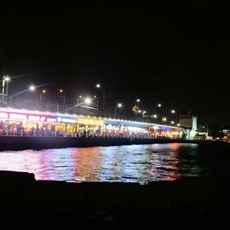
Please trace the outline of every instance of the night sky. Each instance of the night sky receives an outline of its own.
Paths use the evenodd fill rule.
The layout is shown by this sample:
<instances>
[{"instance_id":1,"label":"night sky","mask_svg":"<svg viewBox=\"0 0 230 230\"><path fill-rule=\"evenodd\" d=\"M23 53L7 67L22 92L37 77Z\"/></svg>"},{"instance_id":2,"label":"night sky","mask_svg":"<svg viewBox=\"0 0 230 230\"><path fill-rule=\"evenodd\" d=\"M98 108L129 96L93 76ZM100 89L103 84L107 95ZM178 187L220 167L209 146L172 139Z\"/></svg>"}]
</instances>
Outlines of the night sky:
<instances>
[{"instance_id":1,"label":"night sky","mask_svg":"<svg viewBox=\"0 0 230 230\"><path fill-rule=\"evenodd\" d=\"M228 81L230 74L230 24L229 3L222 1L207 0L199 1L162 1L158 4L153 1L140 0L126 1L91 1L83 0L70 5L63 5L58 3L47 5L29 5L15 4L0 7L0 26L1 30L0 43L0 75L7 74L13 77L9 87L9 92L13 93L27 87L29 83L40 84L50 83L46 86L53 92L59 87L65 88L67 97L72 100L81 94L92 94L99 93L95 87L96 83L101 83L105 90L107 104L113 104L119 101L131 109L137 97L141 99L143 106L150 114L157 110L157 105L160 101L167 109L173 108L180 114L192 113L198 117L198 123L230 124L230 94Z\"/></svg>"}]
</instances>

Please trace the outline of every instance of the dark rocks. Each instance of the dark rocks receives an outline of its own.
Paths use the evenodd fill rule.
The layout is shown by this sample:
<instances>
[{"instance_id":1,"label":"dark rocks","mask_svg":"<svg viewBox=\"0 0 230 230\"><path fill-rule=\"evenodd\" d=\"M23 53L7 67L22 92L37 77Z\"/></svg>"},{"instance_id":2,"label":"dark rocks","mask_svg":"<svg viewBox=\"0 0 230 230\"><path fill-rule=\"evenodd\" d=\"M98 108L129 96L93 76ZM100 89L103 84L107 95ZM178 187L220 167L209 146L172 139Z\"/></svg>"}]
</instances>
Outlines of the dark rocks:
<instances>
[{"instance_id":1,"label":"dark rocks","mask_svg":"<svg viewBox=\"0 0 230 230\"><path fill-rule=\"evenodd\" d=\"M209 223L213 225L220 219L222 222L227 221L226 213L229 208L229 178L191 178L175 181L165 181L153 182L145 185L141 185L136 183L99 183L93 182L73 183L69 183L62 181L35 181L33 174L27 173L0 171L0 193L1 213L10 214L19 214L28 215L38 213L40 217L58 218L59 221L64 219L70 222L76 221L83 224L101 224L108 227L109 225L118 226L124 223L136 226L152 226L156 224L167 225L170 221L177 221L177 227L187 227L182 224L184 220L191 221L190 226L197 227L198 220L210 227ZM166 222L161 222L162 217ZM175 228L175 222L171 223Z\"/></svg>"}]
</instances>

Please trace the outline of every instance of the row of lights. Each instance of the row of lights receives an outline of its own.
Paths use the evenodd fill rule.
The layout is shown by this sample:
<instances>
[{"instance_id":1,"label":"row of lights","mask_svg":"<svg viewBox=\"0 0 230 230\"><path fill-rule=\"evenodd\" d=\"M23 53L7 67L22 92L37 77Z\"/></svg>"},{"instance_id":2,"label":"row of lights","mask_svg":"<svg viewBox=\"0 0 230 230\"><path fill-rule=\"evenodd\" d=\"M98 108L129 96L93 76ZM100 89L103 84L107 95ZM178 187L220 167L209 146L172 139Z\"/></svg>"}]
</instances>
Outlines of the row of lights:
<instances>
[{"instance_id":1,"label":"row of lights","mask_svg":"<svg viewBox=\"0 0 230 230\"><path fill-rule=\"evenodd\" d=\"M4 99L4 96L8 96L8 89L10 80L10 76L6 75L7 76L3 76L2 83L2 103ZM103 93L102 100L102 110L104 113L105 103L105 89L100 83L96 84L96 88L101 89L102 89ZM30 85L28 89L16 93L17 96L25 92L30 91L35 91L39 86ZM145 116L147 112L145 110L141 111L137 105L134 111L133 109L133 112L137 114L141 114L143 117ZM119 103L116 104L114 112L114 116L116 116L117 112L117 109L121 109L123 105L120 101ZM80 103L81 104L85 103L86 104L90 104L92 100L93 99L87 98ZM163 109L162 114L162 122L166 122L167 120L167 118L164 113L164 109ZM63 89L59 89L59 93L63 95L64 98L65 96L64 91ZM159 115L155 114L154 114L150 117L157 119ZM41 92L41 94L45 95L47 92L44 88ZM140 103L142 101L139 99L140 98L136 99L136 103ZM160 102L157 106L160 108L163 108L162 105ZM170 113L175 114L176 112L173 108ZM175 124L175 122L171 120L171 124Z\"/></svg>"}]
</instances>

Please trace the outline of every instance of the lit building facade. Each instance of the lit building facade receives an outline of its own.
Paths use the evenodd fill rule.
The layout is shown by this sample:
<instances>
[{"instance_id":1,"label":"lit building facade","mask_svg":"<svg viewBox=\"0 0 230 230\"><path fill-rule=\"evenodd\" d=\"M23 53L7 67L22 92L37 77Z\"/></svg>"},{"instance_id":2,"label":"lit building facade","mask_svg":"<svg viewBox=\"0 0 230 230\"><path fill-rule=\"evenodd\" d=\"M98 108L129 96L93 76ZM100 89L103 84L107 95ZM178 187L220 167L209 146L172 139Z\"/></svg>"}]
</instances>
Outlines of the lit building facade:
<instances>
[{"instance_id":1,"label":"lit building facade","mask_svg":"<svg viewBox=\"0 0 230 230\"><path fill-rule=\"evenodd\" d=\"M183 136L184 129L180 127L171 126L149 123L117 119L71 114L44 112L38 111L0 107L0 135L19 136L52 136L75 137L79 137L86 136L84 137L98 136L127 137L150 138L182 138Z\"/></svg>"}]
</instances>

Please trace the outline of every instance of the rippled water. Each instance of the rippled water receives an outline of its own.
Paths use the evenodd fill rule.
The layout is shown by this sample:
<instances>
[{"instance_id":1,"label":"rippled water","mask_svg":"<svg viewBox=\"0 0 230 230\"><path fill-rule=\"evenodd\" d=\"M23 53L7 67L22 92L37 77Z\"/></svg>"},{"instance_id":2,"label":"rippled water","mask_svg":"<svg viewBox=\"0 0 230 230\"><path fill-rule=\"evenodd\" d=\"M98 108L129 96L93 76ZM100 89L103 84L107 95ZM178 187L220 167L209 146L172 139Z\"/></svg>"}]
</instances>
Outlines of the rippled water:
<instances>
[{"instance_id":1,"label":"rippled water","mask_svg":"<svg viewBox=\"0 0 230 230\"><path fill-rule=\"evenodd\" d=\"M225 145L223 148L204 145L181 143L170 143L168 144L135 145L103 147L71 148L57 149L40 150L6 151L0 152L0 170L20 171L34 173L36 180L54 180L72 182L77 183L85 181L92 182L137 182L142 184L152 181L176 180L181 177L197 177L207 175L229 175L230 168L229 145Z\"/></svg>"}]
</instances>

